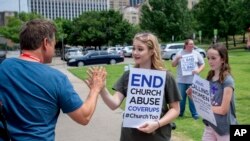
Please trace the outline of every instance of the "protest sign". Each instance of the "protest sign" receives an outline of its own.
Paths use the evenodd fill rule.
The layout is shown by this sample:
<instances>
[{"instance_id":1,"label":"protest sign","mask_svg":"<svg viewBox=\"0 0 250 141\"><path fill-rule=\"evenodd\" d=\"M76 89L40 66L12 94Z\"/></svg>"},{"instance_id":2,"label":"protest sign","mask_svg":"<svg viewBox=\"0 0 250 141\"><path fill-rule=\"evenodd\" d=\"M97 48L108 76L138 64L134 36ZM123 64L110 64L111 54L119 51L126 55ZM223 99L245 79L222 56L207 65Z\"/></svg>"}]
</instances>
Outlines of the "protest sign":
<instances>
[{"instance_id":1,"label":"protest sign","mask_svg":"<svg viewBox=\"0 0 250 141\"><path fill-rule=\"evenodd\" d=\"M125 110L124 114L123 127L137 128L145 122L148 121L152 121L159 120L160 118L161 111L164 92L166 73L166 71L152 70L147 69L131 68L130 70L128 86L128 87Z\"/></svg>"},{"instance_id":2,"label":"protest sign","mask_svg":"<svg viewBox=\"0 0 250 141\"><path fill-rule=\"evenodd\" d=\"M188 55L183 55L181 59L181 63L182 73L183 76L190 75L192 75L192 72L195 68L196 70L195 59L195 58L193 54L186 54Z\"/></svg>"},{"instance_id":3,"label":"protest sign","mask_svg":"<svg viewBox=\"0 0 250 141\"><path fill-rule=\"evenodd\" d=\"M217 126L212 108L211 102L210 89L209 81L203 79L197 75L195 75L193 80L192 89L192 98L196 109L198 113L202 118L207 120L212 123L216 126Z\"/></svg>"}]
</instances>

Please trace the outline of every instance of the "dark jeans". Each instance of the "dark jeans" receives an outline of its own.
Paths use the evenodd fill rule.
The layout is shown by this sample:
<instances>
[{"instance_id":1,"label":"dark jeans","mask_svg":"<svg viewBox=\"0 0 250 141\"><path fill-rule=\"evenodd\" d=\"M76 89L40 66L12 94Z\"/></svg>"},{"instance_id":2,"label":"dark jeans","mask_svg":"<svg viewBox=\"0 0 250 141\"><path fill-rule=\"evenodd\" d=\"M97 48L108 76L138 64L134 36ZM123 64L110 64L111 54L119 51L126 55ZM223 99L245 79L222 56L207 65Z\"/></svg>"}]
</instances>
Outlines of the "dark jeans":
<instances>
[{"instance_id":1,"label":"dark jeans","mask_svg":"<svg viewBox=\"0 0 250 141\"><path fill-rule=\"evenodd\" d=\"M178 83L178 87L182 97L182 100L180 102L180 115L178 116L183 116L185 111L186 99L188 97L189 107L189 109L191 113L193 118L197 119L198 118L198 114L195 108L195 106L192 99L189 98L186 93L186 90L192 85L190 84Z\"/></svg>"}]
</instances>

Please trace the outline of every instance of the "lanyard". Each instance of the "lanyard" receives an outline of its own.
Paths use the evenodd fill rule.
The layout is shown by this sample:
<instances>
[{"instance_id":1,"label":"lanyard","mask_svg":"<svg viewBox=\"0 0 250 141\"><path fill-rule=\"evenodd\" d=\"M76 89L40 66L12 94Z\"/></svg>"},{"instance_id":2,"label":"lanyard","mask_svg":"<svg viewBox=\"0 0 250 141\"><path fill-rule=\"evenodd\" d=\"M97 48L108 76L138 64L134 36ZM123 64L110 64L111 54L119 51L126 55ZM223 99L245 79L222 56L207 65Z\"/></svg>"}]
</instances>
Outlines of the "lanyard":
<instances>
[{"instance_id":1,"label":"lanyard","mask_svg":"<svg viewBox=\"0 0 250 141\"><path fill-rule=\"evenodd\" d=\"M34 60L38 62L40 62L40 59L31 55L26 53L23 53L19 56L24 57Z\"/></svg>"}]
</instances>

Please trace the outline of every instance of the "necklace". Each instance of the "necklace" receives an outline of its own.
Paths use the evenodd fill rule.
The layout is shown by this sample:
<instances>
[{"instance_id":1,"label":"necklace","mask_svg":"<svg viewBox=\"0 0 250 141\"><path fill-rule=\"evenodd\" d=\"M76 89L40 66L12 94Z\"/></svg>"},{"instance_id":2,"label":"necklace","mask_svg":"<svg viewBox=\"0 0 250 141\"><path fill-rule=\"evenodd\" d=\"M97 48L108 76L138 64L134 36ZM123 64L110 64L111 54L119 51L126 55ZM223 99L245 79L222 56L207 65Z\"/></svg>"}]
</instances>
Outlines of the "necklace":
<instances>
[{"instance_id":1,"label":"necklace","mask_svg":"<svg viewBox=\"0 0 250 141\"><path fill-rule=\"evenodd\" d=\"M23 53L19 56L31 59L35 61L40 62L40 59L36 57L26 53Z\"/></svg>"}]
</instances>

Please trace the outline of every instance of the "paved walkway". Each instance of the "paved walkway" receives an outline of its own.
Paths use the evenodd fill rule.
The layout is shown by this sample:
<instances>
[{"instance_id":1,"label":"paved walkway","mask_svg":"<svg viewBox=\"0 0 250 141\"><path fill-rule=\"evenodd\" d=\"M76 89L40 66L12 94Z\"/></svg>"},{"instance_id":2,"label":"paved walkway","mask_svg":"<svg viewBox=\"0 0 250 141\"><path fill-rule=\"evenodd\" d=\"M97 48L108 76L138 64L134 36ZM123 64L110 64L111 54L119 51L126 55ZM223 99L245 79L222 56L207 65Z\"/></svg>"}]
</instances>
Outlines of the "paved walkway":
<instances>
[{"instance_id":1,"label":"paved walkway","mask_svg":"<svg viewBox=\"0 0 250 141\"><path fill-rule=\"evenodd\" d=\"M108 108L100 97L99 96L98 102L95 113L94 114L90 122L87 126L83 126L79 124L78 124L72 120L65 114L61 113L59 117L56 129L56 141L119 141L120 132L122 121L122 110L120 109L113 111ZM65 63L58 58L54 58L52 64L50 64L52 67L57 69L66 74L73 85L75 90L76 90L83 100L85 100L89 91L88 87L86 86L84 82L69 72ZM183 140L173 135L172 140L173 141L181 141Z\"/></svg>"}]
</instances>

